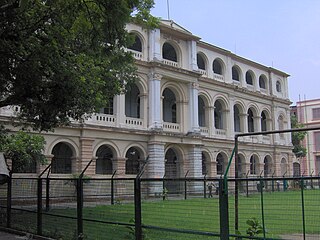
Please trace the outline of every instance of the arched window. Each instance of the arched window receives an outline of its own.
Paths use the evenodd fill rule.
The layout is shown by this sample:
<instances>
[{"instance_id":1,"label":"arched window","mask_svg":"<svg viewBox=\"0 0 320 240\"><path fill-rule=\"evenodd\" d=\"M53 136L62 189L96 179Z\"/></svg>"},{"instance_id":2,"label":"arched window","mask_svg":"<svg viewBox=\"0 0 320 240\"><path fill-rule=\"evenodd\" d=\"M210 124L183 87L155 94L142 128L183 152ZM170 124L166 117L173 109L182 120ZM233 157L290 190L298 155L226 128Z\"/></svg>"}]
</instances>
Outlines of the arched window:
<instances>
[{"instance_id":1,"label":"arched window","mask_svg":"<svg viewBox=\"0 0 320 240\"><path fill-rule=\"evenodd\" d=\"M241 120L239 107L236 104L234 107L234 131L237 132L241 132Z\"/></svg>"},{"instance_id":2,"label":"arched window","mask_svg":"<svg viewBox=\"0 0 320 240\"><path fill-rule=\"evenodd\" d=\"M281 91L281 85L280 81L277 81L276 84L276 91L280 93Z\"/></svg>"},{"instance_id":3,"label":"arched window","mask_svg":"<svg viewBox=\"0 0 320 240\"><path fill-rule=\"evenodd\" d=\"M272 161L270 157L271 156L266 156L264 159L264 176L267 176L272 175Z\"/></svg>"},{"instance_id":4,"label":"arched window","mask_svg":"<svg viewBox=\"0 0 320 240\"><path fill-rule=\"evenodd\" d=\"M301 176L300 164L298 162L294 162L296 163L293 163L293 176L296 177Z\"/></svg>"},{"instance_id":5,"label":"arched window","mask_svg":"<svg viewBox=\"0 0 320 240\"><path fill-rule=\"evenodd\" d=\"M282 115L281 114L278 118L279 131L280 130L284 130L284 119ZM280 138L283 139L284 139L284 135L285 137L284 133L280 133Z\"/></svg>"},{"instance_id":6,"label":"arched window","mask_svg":"<svg viewBox=\"0 0 320 240\"><path fill-rule=\"evenodd\" d=\"M253 132L255 131L254 122L254 115L252 110L250 109L249 109L247 114L248 114L247 122L248 124L248 132Z\"/></svg>"},{"instance_id":7,"label":"arched window","mask_svg":"<svg viewBox=\"0 0 320 240\"><path fill-rule=\"evenodd\" d=\"M54 147L51 154L55 156L52 159L52 165L51 172L54 173L63 174L67 174L72 172L72 166L71 161L73 154L72 149L65 143L61 142L57 144Z\"/></svg>"},{"instance_id":8,"label":"arched window","mask_svg":"<svg viewBox=\"0 0 320 240\"><path fill-rule=\"evenodd\" d=\"M163 58L171 61L178 62L177 55L176 51L172 45L168 43L164 43L162 50L162 54Z\"/></svg>"},{"instance_id":9,"label":"arched window","mask_svg":"<svg viewBox=\"0 0 320 240\"><path fill-rule=\"evenodd\" d=\"M207 161L206 157L204 153L202 153L202 175L206 175L207 173Z\"/></svg>"},{"instance_id":10,"label":"arched window","mask_svg":"<svg viewBox=\"0 0 320 240\"><path fill-rule=\"evenodd\" d=\"M205 61L201 54L198 53L197 56L197 62L198 68L202 70L206 70L206 66Z\"/></svg>"},{"instance_id":11,"label":"arched window","mask_svg":"<svg viewBox=\"0 0 320 240\"><path fill-rule=\"evenodd\" d=\"M176 99L175 95L170 89L166 88L163 93L163 118L164 122L178 123L177 122L177 112Z\"/></svg>"},{"instance_id":12,"label":"arched window","mask_svg":"<svg viewBox=\"0 0 320 240\"><path fill-rule=\"evenodd\" d=\"M266 89L266 79L262 74L259 78L259 85L260 89Z\"/></svg>"},{"instance_id":13,"label":"arched window","mask_svg":"<svg viewBox=\"0 0 320 240\"><path fill-rule=\"evenodd\" d=\"M216 164L217 170L217 174L220 175L224 174L224 158L222 154L220 152L217 156L217 161L216 159L217 163L217 166Z\"/></svg>"},{"instance_id":14,"label":"arched window","mask_svg":"<svg viewBox=\"0 0 320 240\"><path fill-rule=\"evenodd\" d=\"M96 155L97 159L96 160L96 174L112 174L112 162L113 154L111 149L107 146L104 145L98 148Z\"/></svg>"},{"instance_id":15,"label":"arched window","mask_svg":"<svg viewBox=\"0 0 320 240\"><path fill-rule=\"evenodd\" d=\"M257 157L254 155L253 154L250 158L250 174L254 174L255 175L259 173L258 162L259 164Z\"/></svg>"},{"instance_id":16,"label":"arched window","mask_svg":"<svg viewBox=\"0 0 320 240\"><path fill-rule=\"evenodd\" d=\"M178 156L175 151L171 148L166 152L165 157L165 178L178 178L179 176L179 165ZM180 190L180 182L178 181L172 181L168 180L164 182L164 186L168 191L170 193L178 193Z\"/></svg>"},{"instance_id":17,"label":"arched window","mask_svg":"<svg viewBox=\"0 0 320 240\"><path fill-rule=\"evenodd\" d=\"M223 75L223 70L221 62L217 59L215 59L213 63L213 72L216 74Z\"/></svg>"},{"instance_id":18,"label":"arched window","mask_svg":"<svg viewBox=\"0 0 320 240\"><path fill-rule=\"evenodd\" d=\"M223 108L221 102L218 100L217 100L214 105L214 118L215 122L214 122L216 130L217 129L224 129L224 122L223 124L224 119L223 112Z\"/></svg>"},{"instance_id":19,"label":"arched window","mask_svg":"<svg viewBox=\"0 0 320 240\"><path fill-rule=\"evenodd\" d=\"M253 85L253 76L251 72L249 71L247 71L246 74L245 78L246 76L246 83L249 85Z\"/></svg>"},{"instance_id":20,"label":"arched window","mask_svg":"<svg viewBox=\"0 0 320 240\"><path fill-rule=\"evenodd\" d=\"M203 99L199 96L198 97L198 116L199 126L201 127L205 127L206 125L205 107L205 104Z\"/></svg>"},{"instance_id":21,"label":"arched window","mask_svg":"<svg viewBox=\"0 0 320 240\"><path fill-rule=\"evenodd\" d=\"M128 174L138 174L140 169L140 160L141 160L139 151L135 147L131 147L127 152L126 155L127 160L126 161L126 169L125 173Z\"/></svg>"},{"instance_id":22,"label":"arched window","mask_svg":"<svg viewBox=\"0 0 320 240\"><path fill-rule=\"evenodd\" d=\"M133 50L135 51L142 52L142 43L140 37L138 35L130 33L132 34L129 35L133 35L134 39L134 43L130 46L128 48Z\"/></svg>"},{"instance_id":23,"label":"arched window","mask_svg":"<svg viewBox=\"0 0 320 240\"><path fill-rule=\"evenodd\" d=\"M127 92L125 96L125 113L127 117L138 118L140 118L140 92L137 86L135 84L131 86L131 87Z\"/></svg>"},{"instance_id":24,"label":"arched window","mask_svg":"<svg viewBox=\"0 0 320 240\"><path fill-rule=\"evenodd\" d=\"M282 158L281 161L281 167L280 165L281 170L281 174L283 177L286 173L287 175L287 162L285 158Z\"/></svg>"},{"instance_id":25,"label":"arched window","mask_svg":"<svg viewBox=\"0 0 320 240\"><path fill-rule=\"evenodd\" d=\"M267 127L267 118L265 113L264 110L261 114L261 131L267 131L268 130Z\"/></svg>"},{"instance_id":26,"label":"arched window","mask_svg":"<svg viewBox=\"0 0 320 240\"><path fill-rule=\"evenodd\" d=\"M239 71L236 66L233 66L232 69L232 79L236 81L240 81L240 76Z\"/></svg>"}]
</instances>

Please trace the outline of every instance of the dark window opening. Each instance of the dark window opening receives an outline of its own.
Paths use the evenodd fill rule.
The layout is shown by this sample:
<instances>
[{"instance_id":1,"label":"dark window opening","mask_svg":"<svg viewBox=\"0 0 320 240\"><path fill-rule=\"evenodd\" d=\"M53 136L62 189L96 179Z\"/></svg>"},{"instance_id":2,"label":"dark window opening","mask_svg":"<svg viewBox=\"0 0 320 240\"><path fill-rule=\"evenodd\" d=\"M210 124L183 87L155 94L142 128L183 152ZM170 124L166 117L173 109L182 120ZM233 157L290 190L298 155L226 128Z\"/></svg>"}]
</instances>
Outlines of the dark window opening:
<instances>
[{"instance_id":1,"label":"dark window opening","mask_svg":"<svg viewBox=\"0 0 320 240\"><path fill-rule=\"evenodd\" d=\"M177 56L176 52L174 48L171 44L167 43L164 43L162 50L162 52L163 58L171 61L177 62Z\"/></svg>"}]
</instances>

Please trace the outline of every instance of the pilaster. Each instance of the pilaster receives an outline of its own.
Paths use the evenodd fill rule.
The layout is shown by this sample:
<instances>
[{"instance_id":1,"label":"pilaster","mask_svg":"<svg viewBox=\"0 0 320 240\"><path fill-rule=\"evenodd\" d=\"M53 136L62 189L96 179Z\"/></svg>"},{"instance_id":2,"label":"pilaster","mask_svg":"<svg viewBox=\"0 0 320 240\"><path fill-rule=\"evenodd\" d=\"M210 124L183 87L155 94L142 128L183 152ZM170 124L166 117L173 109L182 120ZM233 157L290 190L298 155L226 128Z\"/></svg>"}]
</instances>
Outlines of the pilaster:
<instances>
[{"instance_id":1,"label":"pilaster","mask_svg":"<svg viewBox=\"0 0 320 240\"><path fill-rule=\"evenodd\" d=\"M161 96L160 87L161 83L162 75L153 72L149 74L149 128L152 129L162 129L163 125L162 126L161 110L160 112L161 106Z\"/></svg>"},{"instance_id":2,"label":"pilaster","mask_svg":"<svg viewBox=\"0 0 320 240\"><path fill-rule=\"evenodd\" d=\"M92 159L93 155L93 145L94 139L90 138L82 137L80 139L80 158L78 164L78 172L81 173L87 165ZM95 163L91 163L85 173L87 175L91 175L95 174ZM72 159L72 162L77 160Z\"/></svg>"},{"instance_id":3,"label":"pilaster","mask_svg":"<svg viewBox=\"0 0 320 240\"><path fill-rule=\"evenodd\" d=\"M189 91L190 99L188 107L189 105L189 111L190 129L187 131L194 133L199 133L200 131L199 124L198 105L198 92L199 84L197 83L190 83L189 86ZM185 121L181 121L181 124L185 125Z\"/></svg>"}]
</instances>

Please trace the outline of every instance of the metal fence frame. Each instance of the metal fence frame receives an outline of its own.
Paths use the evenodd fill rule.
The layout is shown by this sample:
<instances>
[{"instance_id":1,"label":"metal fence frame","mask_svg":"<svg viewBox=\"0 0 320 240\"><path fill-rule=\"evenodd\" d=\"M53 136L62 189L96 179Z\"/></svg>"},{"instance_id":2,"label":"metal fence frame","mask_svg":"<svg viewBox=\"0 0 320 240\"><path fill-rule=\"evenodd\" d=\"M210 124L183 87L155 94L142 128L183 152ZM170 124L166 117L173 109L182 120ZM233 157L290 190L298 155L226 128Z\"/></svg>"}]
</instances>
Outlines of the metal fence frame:
<instances>
[{"instance_id":1,"label":"metal fence frame","mask_svg":"<svg viewBox=\"0 0 320 240\"><path fill-rule=\"evenodd\" d=\"M228 196L224 191L224 179L220 178L182 178L178 179L150 178L141 178L141 174L135 178L114 178L98 179L101 181L107 181L113 185L113 181L130 181L134 182L134 223L121 223L122 225L134 228L135 234L135 239L139 240L143 239L143 229L152 229L164 231L212 236L220 237L222 239L229 239L229 237L234 237L244 239L266 239L264 216L264 205L263 201L265 192L263 188L250 190L256 194L260 192L261 198L261 204L263 232L263 237L254 237L242 236L229 233L230 227L229 221ZM220 232L203 232L195 230L187 230L161 227L149 225L144 225L142 221L143 216L141 206L142 184L146 184L149 182L158 182L162 185L164 181L181 181L182 183L197 182L201 185L205 186L208 181L219 181L219 203L220 225ZM24 181L32 180L37 182L37 194L36 199L33 199L37 206L36 211L32 211L36 215L37 224L36 234L43 235L43 217L46 213L46 209L50 209L50 192L47 192L49 188L47 184L56 180L66 180L70 181L70 178L60 179L62 178L14 178L10 177L7 186L7 206L0 206L0 208L6 210L6 228L13 228L11 214L14 210L30 211L12 207L13 198L12 197L12 181L18 179ZM304 194L306 181L310 181L310 186L320 189L320 176L309 177L302 176L297 177L262 178L262 177L243 179L235 179L237 178L228 179L228 184L233 184L240 181L247 183L253 182L254 183L258 182L262 186L264 181L271 181L271 183L278 181L296 181L300 183L302 218L303 239L306 239L305 212ZM71 179L76 182L76 197L76 210L77 212L76 217L68 217L77 222L77 239L83 239L86 234L83 229L83 222L88 220L83 218L84 198L84 179L80 178ZM182 184L186 187L181 195L181 199L187 199L192 196L188 188L188 184ZM203 192L198 192L197 197L208 198L208 190L206 186ZM278 187L269 189L271 191L286 191L285 185L281 185L281 189ZM114 193L111 192L108 198L109 204L114 204ZM229 195L234 196L235 189L229 191ZM250 196L251 192L244 193L244 195Z\"/></svg>"}]
</instances>

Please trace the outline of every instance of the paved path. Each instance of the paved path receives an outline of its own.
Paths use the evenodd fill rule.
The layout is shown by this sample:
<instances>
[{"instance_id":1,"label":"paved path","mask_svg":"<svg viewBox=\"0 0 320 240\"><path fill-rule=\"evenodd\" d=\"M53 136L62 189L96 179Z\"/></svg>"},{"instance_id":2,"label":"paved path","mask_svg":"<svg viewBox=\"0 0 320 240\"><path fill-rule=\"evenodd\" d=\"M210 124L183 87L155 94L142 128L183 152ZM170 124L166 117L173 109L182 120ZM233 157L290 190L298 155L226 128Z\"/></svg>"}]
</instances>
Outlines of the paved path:
<instances>
[{"instance_id":1,"label":"paved path","mask_svg":"<svg viewBox=\"0 0 320 240\"><path fill-rule=\"evenodd\" d=\"M30 238L30 236L23 236L9 233L5 232L0 232L0 240L28 240L33 238Z\"/></svg>"},{"instance_id":2,"label":"paved path","mask_svg":"<svg viewBox=\"0 0 320 240\"><path fill-rule=\"evenodd\" d=\"M24 233L16 231L15 230L2 228L1 230L0 228L0 240L37 240L35 239L42 240L54 240L50 238L47 238L35 235L35 236L31 234L27 233Z\"/></svg>"}]
</instances>

